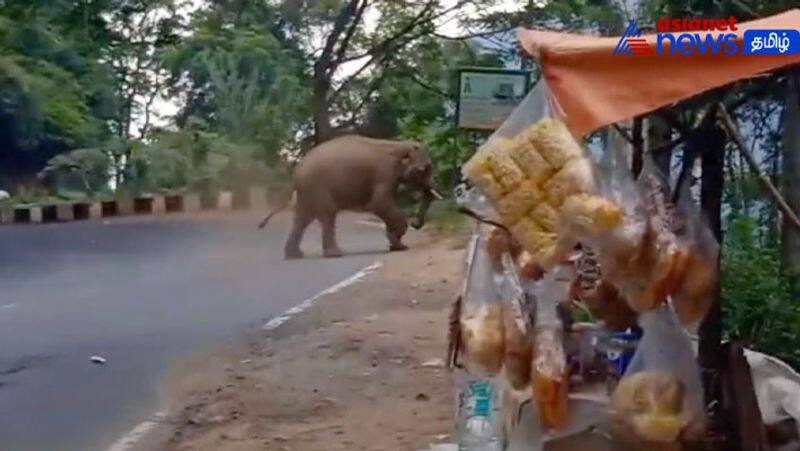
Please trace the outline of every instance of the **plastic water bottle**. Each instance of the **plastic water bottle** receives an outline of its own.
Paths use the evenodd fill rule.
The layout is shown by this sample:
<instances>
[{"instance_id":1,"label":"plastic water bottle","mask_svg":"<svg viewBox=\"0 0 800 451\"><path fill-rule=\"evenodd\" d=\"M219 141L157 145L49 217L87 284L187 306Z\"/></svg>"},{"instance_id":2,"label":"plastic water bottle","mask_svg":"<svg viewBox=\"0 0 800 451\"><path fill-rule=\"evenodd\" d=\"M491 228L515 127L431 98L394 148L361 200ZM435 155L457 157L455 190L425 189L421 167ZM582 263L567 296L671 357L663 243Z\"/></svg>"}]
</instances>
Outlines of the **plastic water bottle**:
<instances>
[{"instance_id":1,"label":"plastic water bottle","mask_svg":"<svg viewBox=\"0 0 800 451\"><path fill-rule=\"evenodd\" d=\"M496 432L491 420L497 399L496 392L490 380L484 379L477 379L468 382L465 390L460 393L460 416L459 451L502 451L502 442L500 436Z\"/></svg>"}]
</instances>

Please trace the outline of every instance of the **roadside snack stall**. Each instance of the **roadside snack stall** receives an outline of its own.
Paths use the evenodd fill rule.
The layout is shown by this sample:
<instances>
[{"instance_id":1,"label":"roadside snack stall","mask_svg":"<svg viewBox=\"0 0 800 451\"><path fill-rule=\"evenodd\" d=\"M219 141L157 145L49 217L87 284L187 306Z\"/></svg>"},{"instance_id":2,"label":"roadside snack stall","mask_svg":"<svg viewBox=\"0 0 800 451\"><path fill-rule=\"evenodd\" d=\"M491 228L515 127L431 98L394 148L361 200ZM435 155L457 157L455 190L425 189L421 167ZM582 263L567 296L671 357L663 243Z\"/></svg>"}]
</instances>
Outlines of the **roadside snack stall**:
<instances>
[{"instance_id":1,"label":"roadside snack stall","mask_svg":"<svg viewBox=\"0 0 800 451\"><path fill-rule=\"evenodd\" d=\"M767 449L762 412L769 407L757 396L760 380L755 380L741 348L721 342L719 255L721 177L710 170L703 178L717 177L716 183L703 182L703 211L717 216L705 219L690 194L674 198L684 187L674 187L649 160L634 175L624 141L610 138L596 157L582 146L580 138L603 127L649 113L734 82L800 62L800 55L660 55L654 52L631 55L613 55L620 39L521 29L519 37L522 48L541 62L543 78L511 115L461 169L472 186L458 194L464 211L476 218L465 269L464 287L452 313L449 358L459 394L459 444L463 450L642 450ZM800 30L800 9L739 25L732 33L743 47L747 30ZM722 101L708 112L708 120L725 127L728 137L743 145ZM639 40L655 48L657 36L645 35ZM701 159L721 158L710 149Z\"/></svg>"}]
</instances>

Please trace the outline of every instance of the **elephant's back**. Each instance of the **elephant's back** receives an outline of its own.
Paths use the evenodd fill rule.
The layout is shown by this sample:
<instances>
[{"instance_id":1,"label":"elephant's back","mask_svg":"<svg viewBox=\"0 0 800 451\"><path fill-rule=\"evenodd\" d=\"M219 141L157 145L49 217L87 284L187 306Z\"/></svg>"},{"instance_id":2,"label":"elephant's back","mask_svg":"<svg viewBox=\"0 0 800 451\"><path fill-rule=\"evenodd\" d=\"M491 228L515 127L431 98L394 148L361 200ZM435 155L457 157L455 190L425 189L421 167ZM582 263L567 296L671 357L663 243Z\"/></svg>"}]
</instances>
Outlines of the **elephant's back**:
<instances>
[{"instance_id":1,"label":"elephant's back","mask_svg":"<svg viewBox=\"0 0 800 451\"><path fill-rule=\"evenodd\" d=\"M369 202L375 182L386 155L373 147L367 138L356 136L344 136L326 142L314 148L306 154L295 170L295 185L298 190L309 192L319 190L333 196L337 204L348 209L359 209Z\"/></svg>"},{"instance_id":2,"label":"elephant's back","mask_svg":"<svg viewBox=\"0 0 800 451\"><path fill-rule=\"evenodd\" d=\"M335 171L356 171L360 173L374 166L374 158L379 156L375 148L371 147L368 138L356 136L343 136L323 143L310 150L301 161L297 168L296 173L311 173Z\"/></svg>"}]
</instances>

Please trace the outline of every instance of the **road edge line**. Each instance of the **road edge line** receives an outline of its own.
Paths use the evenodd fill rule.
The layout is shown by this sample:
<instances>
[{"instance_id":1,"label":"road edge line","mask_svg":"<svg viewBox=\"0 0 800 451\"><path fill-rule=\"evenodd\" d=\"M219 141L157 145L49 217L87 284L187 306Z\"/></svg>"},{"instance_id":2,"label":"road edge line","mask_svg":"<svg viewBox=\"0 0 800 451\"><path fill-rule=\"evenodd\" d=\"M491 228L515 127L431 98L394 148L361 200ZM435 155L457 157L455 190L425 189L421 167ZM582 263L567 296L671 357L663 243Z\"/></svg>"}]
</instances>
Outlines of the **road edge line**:
<instances>
[{"instance_id":1,"label":"road edge line","mask_svg":"<svg viewBox=\"0 0 800 451\"><path fill-rule=\"evenodd\" d=\"M376 261L375 263L363 268L351 276L329 287L286 311L280 315L274 317L262 326L262 330L266 331L270 331L275 329L296 315L304 311L313 305L318 299L330 294L340 291L346 287L358 282L375 272L383 266L382 261Z\"/></svg>"},{"instance_id":2,"label":"road edge line","mask_svg":"<svg viewBox=\"0 0 800 451\"><path fill-rule=\"evenodd\" d=\"M141 422L120 439L113 443L110 447L106 448L106 451L125 451L130 449L134 446L157 426L161 424L166 417L166 411L159 411L152 416L151 419Z\"/></svg>"},{"instance_id":3,"label":"road edge line","mask_svg":"<svg viewBox=\"0 0 800 451\"><path fill-rule=\"evenodd\" d=\"M365 226L379 228L384 228L385 224L381 222L366 220L357 220L356 219L355 224Z\"/></svg>"},{"instance_id":4,"label":"road edge line","mask_svg":"<svg viewBox=\"0 0 800 451\"><path fill-rule=\"evenodd\" d=\"M275 329L296 315L303 312L324 296L335 293L349 286L359 282L365 278L379 270L383 265L382 261L377 261L363 268L349 277L334 284L270 320L262 326L262 330L270 331ZM125 435L105 450L108 451L127 451L131 449L144 438L156 427L161 424L166 417L166 411L159 411L149 419L138 424Z\"/></svg>"}]
</instances>

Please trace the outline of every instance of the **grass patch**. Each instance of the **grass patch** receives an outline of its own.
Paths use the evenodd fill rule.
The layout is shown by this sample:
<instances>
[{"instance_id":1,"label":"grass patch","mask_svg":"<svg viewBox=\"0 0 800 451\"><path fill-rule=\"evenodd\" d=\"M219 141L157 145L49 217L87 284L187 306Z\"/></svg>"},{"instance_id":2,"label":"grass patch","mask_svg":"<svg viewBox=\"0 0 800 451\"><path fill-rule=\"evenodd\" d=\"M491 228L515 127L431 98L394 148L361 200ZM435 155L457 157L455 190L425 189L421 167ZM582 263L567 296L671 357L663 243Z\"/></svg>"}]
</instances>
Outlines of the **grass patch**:
<instances>
[{"instance_id":1,"label":"grass patch","mask_svg":"<svg viewBox=\"0 0 800 451\"><path fill-rule=\"evenodd\" d=\"M438 233L449 235L459 235L464 233L467 229L467 222L468 218L464 215L458 212L458 206L455 200L451 199L447 199L440 201L435 201L431 206L428 218L428 223L431 228Z\"/></svg>"}]
</instances>

